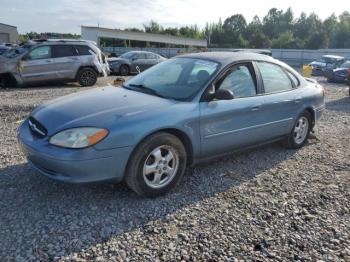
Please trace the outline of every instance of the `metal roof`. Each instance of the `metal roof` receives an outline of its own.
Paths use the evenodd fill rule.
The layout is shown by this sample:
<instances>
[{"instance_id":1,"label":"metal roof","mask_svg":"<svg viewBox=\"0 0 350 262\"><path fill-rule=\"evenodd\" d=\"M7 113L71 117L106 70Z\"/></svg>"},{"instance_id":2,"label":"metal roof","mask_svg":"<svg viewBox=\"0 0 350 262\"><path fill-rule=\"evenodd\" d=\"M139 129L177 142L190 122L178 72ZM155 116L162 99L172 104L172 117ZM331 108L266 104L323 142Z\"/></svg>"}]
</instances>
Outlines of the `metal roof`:
<instances>
[{"instance_id":1,"label":"metal roof","mask_svg":"<svg viewBox=\"0 0 350 262\"><path fill-rule=\"evenodd\" d=\"M16 26L8 25L9 24L0 23L0 25L6 26L10 27L17 28Z\"/></svg>"},{"instance_id":2,"label":"metal roof","mask_svg":"<svg viewBox=\"0 0 350 262\"><path fill-rule=\"evenodd\" d=\"M202 59L214 61L220 63L225 66L226 65L235 62L235 61L250 60L268 61L276 63L280 63L279 61L269 56L251 52L222 52L218 51L220 52L205 52L199 53L185 54L178 57L184 57Z\"/></svg>"},{"instance_id":3,"label":"metal roof","mask_svg":"<svg viewBox=\"0 0 350 262\"><path fill-rule=\"evenodd\" d=\"M175 36L159 34L140 32L126 31L118 29L114 29L106 28L91 26L82 26L82 38L87 40L91 40L97 42L98 42L98 38L112 38L126 40L142 41L151 42L170 44L182 45L187 46L193 46L206 47L208 42L204 39L195 39Z\"/></svg>"}]
</instances>

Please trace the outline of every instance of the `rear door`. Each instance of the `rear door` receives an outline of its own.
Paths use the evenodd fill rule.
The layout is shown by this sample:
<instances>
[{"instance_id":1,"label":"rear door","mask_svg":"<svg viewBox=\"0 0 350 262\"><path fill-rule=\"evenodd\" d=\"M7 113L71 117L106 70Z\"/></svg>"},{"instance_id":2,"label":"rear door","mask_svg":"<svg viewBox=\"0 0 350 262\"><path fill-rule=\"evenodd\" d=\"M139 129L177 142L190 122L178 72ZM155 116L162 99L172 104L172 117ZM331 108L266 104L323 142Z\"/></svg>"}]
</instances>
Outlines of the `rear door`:
<instances>
[{"instance_id":1,"label":"rear door","mask_svg":"<svg viewBox=\"0 0 350 262\"><path fill-rule=\"evenodd\" d=\"M153 66L157 64L158 63L159 63L158 55L151 53L146 53L147 62L145 66L145 68L148 68Z\"/></svg>"},{"instance_id":2,"label":"rear door","mask_svg":"<svg viewBox=\"0 0 350 262\"><path fill-rule=\"evenodd\" d=\"M136 72L138 67L141 72L142 72L148 68L147 66L147 62L146 53L141 52L139 53L135 53L133 60L133 64L136 70Z\"/></svg>"},{"instance_id":3,"label":"rear door","mask_svg":"<svg viewBox=\"0 0 350 262\"><path fill-rule=\"evenodd\" d=\"M22 78L25 82L32 82L49 80L53 80L57 78L56 73L56 68L52 58L52 49L50 45L44 45L42 46L36 47L32 50L24 58L20 64L20 70Z\"/></svg>"},{"instance_id":4,"label":"rear door","mask_svg":"<svg viewBox=\"0 0 350 262\"><path fill-rule=\"evenodd\" d=\"M80 63L78 53L74 46L70 45L54 45L52 48L52 64L53 62L56 68L57 79L74 79L76 75L76 73L80 65Z\"/></svg>"},{"instance_id":5,"label":"rear door","mask_svg":"<svg viewBox=\"0 0 350 262\"><path fill-rule=\"evenodd\" d=\"M265 62L256 62L256 66L260 71L264 92L264 108L265 116L268 120L266 124L267 128L266 136L271 139L286 135L291 131L296 117L302 106L302 91L298 88L299 82L297 78L290 72L276 64Z\"/></svg>"}]
</instances>

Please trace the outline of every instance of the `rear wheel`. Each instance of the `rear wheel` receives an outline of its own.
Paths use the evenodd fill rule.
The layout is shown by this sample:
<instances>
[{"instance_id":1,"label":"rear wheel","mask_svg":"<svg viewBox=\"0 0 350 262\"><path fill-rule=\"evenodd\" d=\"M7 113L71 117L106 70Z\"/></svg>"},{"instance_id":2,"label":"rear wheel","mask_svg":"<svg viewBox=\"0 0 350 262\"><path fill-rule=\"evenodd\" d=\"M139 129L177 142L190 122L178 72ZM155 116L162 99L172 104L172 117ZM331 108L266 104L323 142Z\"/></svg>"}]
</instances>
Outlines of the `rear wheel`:
<instances>
[{"instance_id":1,"label":"rear wheel","mask_svg":"<svg viewBox=\"0 0 350 262\"><path fill-rule=\"evenodd\" d=\"M288 148L296 149L300 148L306 143L311 130L311 116L309 112L305 111L298 117L290 134L286 140L285 143Z\"/></svg>"},{"instance_id":2,"label":"rear wheel","mask_svg":"<svg viewBox=\"0 0 350 262\"><path fill-rule=\"evenodd\" d=\"M166 193L176 186L182 178L186 168L186 161L187 157L185 148L181 141L176 137L170 134L162 132L152 135L140 144L132 155L127 168L125 176L125 180L128 186L140 196L153 197Z\"/></svg>"},{"instance_id":3,"label":"rear wheel","mask_svg":"<svg viewBox=\"0 0 350 262\"><path fill-rule=\"evenodd\" d=\"M119 69L119 71L120 75L125 76L127 76L129 73L129 67L126 65L121 65Z\"/></svg>"},{"instance_id":4,"label":"rear wheel","mask_svg":"<svg viewBox=\"0 0 350 262\"><path fill-rule=\"evenodd\" d=\"M79 70L77 77L77 80L81 86L87 87L88 86L93 86L97 81L97 77L98 77L97 73L94 69L90 68L84 68Z\"/></svg>"}]
</instances>

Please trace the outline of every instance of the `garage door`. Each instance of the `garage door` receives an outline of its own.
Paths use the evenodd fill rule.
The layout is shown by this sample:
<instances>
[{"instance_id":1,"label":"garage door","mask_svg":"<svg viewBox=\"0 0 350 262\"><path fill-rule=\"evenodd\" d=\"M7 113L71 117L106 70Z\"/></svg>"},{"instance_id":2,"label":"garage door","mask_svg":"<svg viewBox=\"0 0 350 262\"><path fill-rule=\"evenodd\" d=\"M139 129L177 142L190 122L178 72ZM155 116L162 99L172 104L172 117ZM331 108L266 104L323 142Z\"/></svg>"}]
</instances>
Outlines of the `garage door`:
<instances>
[{"instance_id":1,"label":"garage door","mask_svg":"<svg viewBox=\"0 0 350 262\"><path fill-rule=\"evenodd\" d=\"M3 43L8 43L10 42L9 35L8 33L0 33L0 44Z\"/></svg>"}]
</instances>

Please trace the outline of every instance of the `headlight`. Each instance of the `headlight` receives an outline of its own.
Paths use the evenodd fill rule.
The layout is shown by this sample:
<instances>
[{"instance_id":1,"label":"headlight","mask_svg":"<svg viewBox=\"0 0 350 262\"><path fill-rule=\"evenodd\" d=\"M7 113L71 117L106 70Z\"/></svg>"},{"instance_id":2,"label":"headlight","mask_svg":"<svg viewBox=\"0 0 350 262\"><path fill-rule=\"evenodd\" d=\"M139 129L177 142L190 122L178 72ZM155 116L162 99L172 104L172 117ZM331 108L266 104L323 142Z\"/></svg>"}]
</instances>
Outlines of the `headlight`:
<instances>
[{"instance_id":1,"label":"headlight","mask_svg":"<svg viewBox=\"0 0 350 262\"><path fill-rule=\"evenodd\" d=\"M108 131L105 129L89 127L84 127L80 128L74 128L62 131L53 136L49 139L50 144L62 147L79 149L77 148L83 148L97 144L99 142L108 135Z\"/></svg>"}]
</instances>

